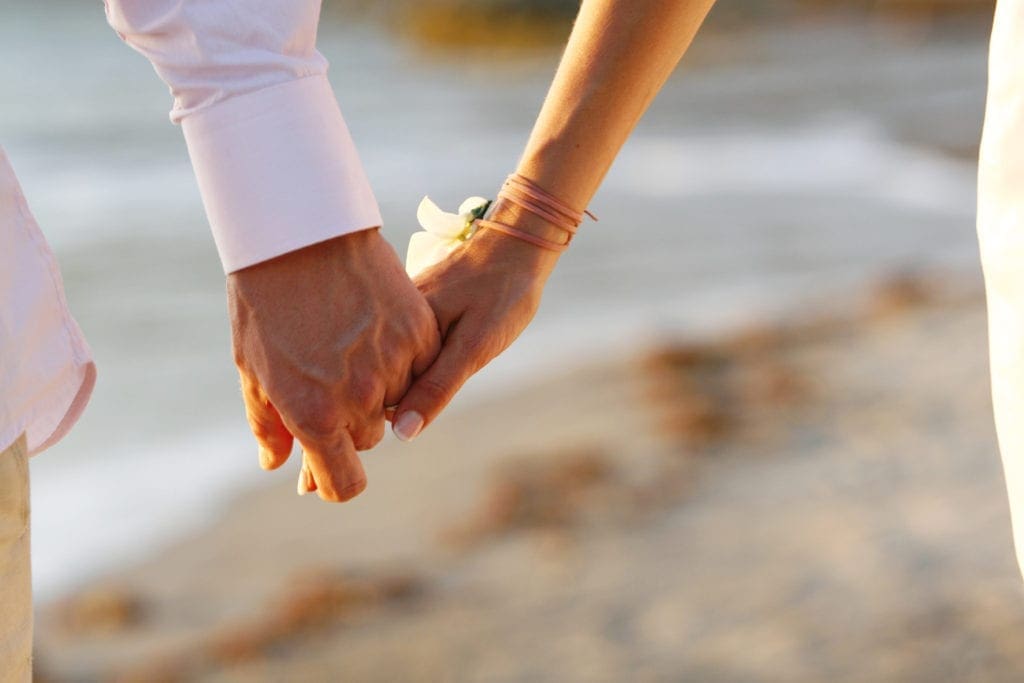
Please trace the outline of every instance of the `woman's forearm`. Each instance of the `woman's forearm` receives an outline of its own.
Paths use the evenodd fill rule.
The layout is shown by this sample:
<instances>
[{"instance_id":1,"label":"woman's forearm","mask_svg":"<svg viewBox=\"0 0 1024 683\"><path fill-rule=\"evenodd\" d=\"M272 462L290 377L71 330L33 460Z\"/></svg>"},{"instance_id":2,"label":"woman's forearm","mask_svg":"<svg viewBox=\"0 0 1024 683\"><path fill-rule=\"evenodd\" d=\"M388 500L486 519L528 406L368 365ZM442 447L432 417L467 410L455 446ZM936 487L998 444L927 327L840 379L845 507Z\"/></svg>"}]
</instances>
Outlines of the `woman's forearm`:
<instances>
[{"instance_id":1,"label":"woman's forearm","mask_svg":"<svg viewBox=\"0 0 1024 683\"><path fill-rule=\"evenodd\" d=\"M517 170L569 204L581 208L587 206L623 144L685 52L715 0L584 0L561 62Z\"/></svg>"}]
</instances>

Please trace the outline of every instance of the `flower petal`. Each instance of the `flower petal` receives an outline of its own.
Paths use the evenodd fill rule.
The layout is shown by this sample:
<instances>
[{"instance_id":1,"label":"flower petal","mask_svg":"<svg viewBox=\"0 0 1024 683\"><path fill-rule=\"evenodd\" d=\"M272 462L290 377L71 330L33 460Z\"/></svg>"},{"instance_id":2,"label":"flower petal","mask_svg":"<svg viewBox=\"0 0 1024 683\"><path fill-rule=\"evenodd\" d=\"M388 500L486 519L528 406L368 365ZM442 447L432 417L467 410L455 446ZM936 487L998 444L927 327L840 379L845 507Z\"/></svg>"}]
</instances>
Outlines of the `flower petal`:
<instances>
[{"instance_id":1,"label":"flower petal","mask_svg":"<svg viewBox=\"0 0 1024 683\"><path fill-rule=\"evenodd\" d=\"M466 216L469 214L475 209L488 203L489 200L482 197L474 196L466 199L459 207L458 212L461 216Z\"/></svg>"},{"instance_id":2,"label":"flower petal","mask_svg":"<svg viewBox=\"0 0 1024 683\"><path fill-rule=\"evenodd\" d=\"M409 276L413 277L427 268L441 261L459 245L459 241L441 238L430 232L417 232L412 235L409 241L406 259L406 271Z\"/></svg>"},{"instance_id":3,"label":"flower petal","mask_svg":"<svg viewBox=\"0 0 1024 683\"><path fill-rule=\"evenodd\" d=\"M443 238L454 238L460 235L465 229L465 219L460 216L442 211L429 197L424 197L417 210L417 219L424 230Z\"/></svg>"}]
</instances>

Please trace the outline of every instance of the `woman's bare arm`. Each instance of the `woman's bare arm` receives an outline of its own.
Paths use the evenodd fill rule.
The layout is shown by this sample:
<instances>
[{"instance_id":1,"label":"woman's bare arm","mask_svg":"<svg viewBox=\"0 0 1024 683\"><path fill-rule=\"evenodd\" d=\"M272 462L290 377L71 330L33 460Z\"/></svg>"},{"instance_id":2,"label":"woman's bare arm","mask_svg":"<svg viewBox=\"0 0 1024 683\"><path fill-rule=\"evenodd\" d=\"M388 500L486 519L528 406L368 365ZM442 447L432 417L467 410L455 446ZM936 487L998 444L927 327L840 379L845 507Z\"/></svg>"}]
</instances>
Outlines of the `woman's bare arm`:
<instances>
[{"instance_id":1,"label":"woman's bare arm","mask_svg":"<svg viewBox=\"0 0 1024 683\"><path fill-rule=\"evenodd\" d=\"M571 207L586 207L624 143L692 41L714 0L584 0L556 75L517 170ZM436 313L445 344L433 366L416 380L395 412L394 427L401 439L413 438L443 409L467 379L508 346L534 317L545 281L557 262L558 254L494 231L484 229L461 249L416 278L416 283ZM511 203L501 202L491 219L560 244L565 240L564 231Z\"/></svg>"},{"instance_id":2,"label":"woman's bare arm","mask_svg":"<svg viewBox=\"0 0 1024 683\"><path fill-rule=\"evenodd\" d=\"M563 57L517 170L572 206L586 207L622 146L691 43L714 0L584 0Z\"/></svg>"}]
</instances>

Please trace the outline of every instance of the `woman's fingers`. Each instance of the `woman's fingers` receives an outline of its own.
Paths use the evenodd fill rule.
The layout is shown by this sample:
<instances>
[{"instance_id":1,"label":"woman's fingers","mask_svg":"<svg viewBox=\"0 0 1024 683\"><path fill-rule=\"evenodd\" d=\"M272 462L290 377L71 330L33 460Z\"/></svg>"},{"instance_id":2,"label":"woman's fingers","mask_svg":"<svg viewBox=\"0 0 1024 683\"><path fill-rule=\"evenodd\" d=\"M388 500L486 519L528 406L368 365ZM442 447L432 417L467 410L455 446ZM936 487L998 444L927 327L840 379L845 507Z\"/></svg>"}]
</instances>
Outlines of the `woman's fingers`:
<instances>
[{"instance_id":1,"label":"woman's fingers","mask_svg":"<svg viewBox=\"0 0 1024 683\"><path fill-rule=\"evenodd\" d=\"M259 462L263 469L272 470L281 466L289 458L293 445L294 437L284 424L278 412L256 381L245 373L241 373L243 399L250 428L259 445Z\"/></svg>"},{"instance_id":2,"label":"woman's fingers","mask_svg":"<svg viewBox=\"0 0 1024 683\"><path fill-rule=\"evenodd\" d=\"M479 331L463 319L452 327L437 357L431 366L415 379L394 413L393 430L397 437L404 441L412 440L444 409L467 380L495 355L487 352L488 345L477 335Z\"/></svg>"}]
</instances>

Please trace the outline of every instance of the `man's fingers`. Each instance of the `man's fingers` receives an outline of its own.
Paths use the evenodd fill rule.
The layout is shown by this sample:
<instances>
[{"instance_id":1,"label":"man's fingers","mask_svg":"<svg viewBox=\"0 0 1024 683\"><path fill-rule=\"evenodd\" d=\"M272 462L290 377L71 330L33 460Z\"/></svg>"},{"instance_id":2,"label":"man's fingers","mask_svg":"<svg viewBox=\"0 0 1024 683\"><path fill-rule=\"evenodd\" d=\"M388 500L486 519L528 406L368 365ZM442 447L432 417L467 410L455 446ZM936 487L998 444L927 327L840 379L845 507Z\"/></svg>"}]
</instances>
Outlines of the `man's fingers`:
<instances>
[{"instance_id":1,"label":"man's fingers","mask_svg":"<svg viewBox=\"0 0 1024 683\"><path fill-rule=\"evenodd\" d=\"M297 484L297 493L301 496L314 491L317 489L313 476L309 469L305 453L302 454L302 463Z\"/></svg>"},{"instance_id":2,"label":"man's fingers","mask_svg":"<svg viewBox=\"0 0 1024 683\"><path fill-rule=\"evenodd\" d=\"M323 500L334 502L344 502L356 496L366 488L367 482L366 476L351 437L347 430L341 430L337 443L329 447L319 444L303 444L304 461L313 477L313 486Z\"/></svg>"},{"instance_id":3,"label":"man's fingers","mask_svg":"<svg viewBox=\"0 0 1024 683\"><path fill-rule=\"evenodd\" d=\"M428 334L423 338L419 352L413 357L411 365L407 372L390 378L387 384L384 397L384 411L383 416L385 421L393 423L398 405L403 398L408 392L415 379L427 371L437 358L441 348L441 337L436 326L435 327L430 329ZM434 324L439 325L435 320Z\"/></svg>"},{"instance_id":4,"label":"man's fingers","mask_svg":"<svg viewBox=\"0 0 1024 683\"><path fill-rule=\"evenodd\" d=\"M411 367L411 373L413 377L418 377L424 373L434 362L437 358L442 348L441 336L442 330L440 322L437 322L438 328L430 330L430 334L420 351L414 358Z\"/></svg>"},{"instance_id":5,"label":"man's fingers","mask_svg":"<svg viewBox=\"0 0 1024 683\"><path fill-rule=\"evenodd\" d=\"M279 413L256 382L242 373L243 399L250 428L259 445L259 457L260 465L263 469L272 470L281 466L289 458L293 445L293 436L284 424Z\"/></svg>"},{"instance_id":6,"label":"man's fingers","mask_svg":"<svg viewBox=\"0 0 1024 683\"><path fill-rule=\"evenodd\" d=\"M468 343L467 336L457 325L451 331L435 361L428 369L416 378L396 410L393 422L393 431L400 440L407 441L413 439L444 409L467 380L489 360L481 351L481 346Z\"/></svg>"},{"instance_id":7,"label":"man's fingers","mask_svg":"<svg viewBox=\"0 0 1024 683\"><path fill-rule=\"evenodd\" d=\"M383 405L377 409L376 414L365 419L357 425L351 426L350 431L353 443L357 451L366 451L372 449L382 440L385 430L385 417Z\"/></svg>"}]
</instances>

